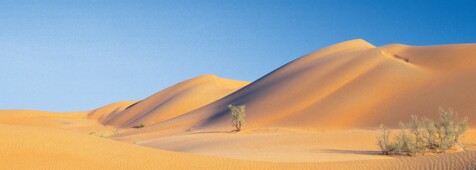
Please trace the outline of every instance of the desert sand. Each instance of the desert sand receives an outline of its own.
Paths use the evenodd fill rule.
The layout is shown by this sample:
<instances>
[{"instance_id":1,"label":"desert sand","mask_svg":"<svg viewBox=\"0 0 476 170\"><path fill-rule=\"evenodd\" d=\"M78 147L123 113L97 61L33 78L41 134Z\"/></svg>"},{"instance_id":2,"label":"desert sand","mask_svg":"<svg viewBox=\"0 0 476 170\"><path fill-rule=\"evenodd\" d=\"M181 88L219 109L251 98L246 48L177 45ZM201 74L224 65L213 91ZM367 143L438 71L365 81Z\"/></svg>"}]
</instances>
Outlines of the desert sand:
<instances>
[{"instance_id":1,"label":"desert sand","mask_svg":"<svg viewBox=\"0 0 476 170\"><path fill-rule=\"evenodd\" d=\"M25 110L10 110L0 111L0 169L7 169L476 169L476 129L471 129L463 135L463 143L468 144L467 151L454 153L410 157L406 156L382 156L376 144L377 127L382 123L396 129L399 121L407 121L412 114L438 119L438 106L453 107L461 116L468 116L470 128L476 127L476 94L476 44L466 44L431 46L412 46L394 44L377 47L360 39L340 43L315 51L288 63L253 82L226 79L211 75L205 75L181 82L142 100L118 102L88 112L59 113ZM231 118L227 108L227 104L246 104L247 123L242 132L234 133L230 124ZM142 123L146 126L138 129L131 127ZM96 134L110 134L101 137Z\"/></svg>"}]
</instances>

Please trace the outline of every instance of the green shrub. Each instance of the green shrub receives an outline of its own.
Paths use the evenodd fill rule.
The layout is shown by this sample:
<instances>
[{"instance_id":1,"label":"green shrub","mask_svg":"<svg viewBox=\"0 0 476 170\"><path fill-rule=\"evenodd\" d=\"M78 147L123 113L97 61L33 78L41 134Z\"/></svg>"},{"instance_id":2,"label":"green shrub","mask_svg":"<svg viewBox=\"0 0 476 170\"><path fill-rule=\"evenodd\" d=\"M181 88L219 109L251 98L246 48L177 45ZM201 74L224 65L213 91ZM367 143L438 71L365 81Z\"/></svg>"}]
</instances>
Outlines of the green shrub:
<instances>
[{"instance_id":1,"label":"green shrub","mask_svg":"<svg viewBox=\"0 0 476 170\"><path fill-rule=\"evenodd\" d=\"M230 109L232 116L232 127L233 125L236 129L235 131L239 132L241 129L243 125L244 127L246 115L245 114L245 105L239 105L235 106L230 104L228 107Z\"/></svg>"},{"instance_id":2,"label":"green shrub","mask_svg":"<svg viewBox=\"0 0 476 170\"><path fill-rule=\"evenodd\" d=\"M395 145L394 143L396 149L395 150L393 153L398 154L406 154L410 156L416 155L416 154L418 150L415 141L417 140L414 140L408 128L410 126L403 124L405 123L400 122L399 124L401 129L400 133L395 139Z\"/></svg>"},{"instance_id":3,"label":"green shrub","mask_svg":"<svg viewBox=\"0 0 476 170\"><path fill-rule=\"evenodd\" d=\"M428 118L424 118L422 119L424 128L426 131L426 132L424 137L427 145L427 147L429 150L433 150L437 149L438 146L437 141L437 135L436 137L437 132L437 128L435 123L434 120Z\"/></svg>"},{"instance_id":4,"label":"green shrub","mask_svg":"<svg viewBox=\"0 0 476 170\"><path fill-rule=\"evenodd\" d=\"M387 155L388 155L391 148L389 138L389 132L385 127L384 129L383 123L380 127L381 134L377 136L377 144L380 148L382 152L382 154Z\"/></svg>"},{"instance_id":5,"label":"green shrub","mask_svg":"<svg viewBox=\"0 0 476 170\"><path fill-rule=\"evenodd\" d=\"M394 143L389 144L393 146L393 148L392 153L397 154L402 154L406 149L409 138L404 127L403 123L400 123L401 130L399 134L395 137Z\"/></svg>"},{"instance_id":6,"label":"green shrub","mask_svg":"<svg viewBox=\"0 0 476 170\"><path fill-rule=\"evenodd\" d=\"M424 125L423 121L419 121L419 117L415 115L411 115L411 117L410 121L407 125L406 124L407 128L411 134L411 141L408 146L408 149L411 154L414 155L418 153L425 153L427 145L426 141L424 140L424 136L426 136L426 130L424 129Z\"/></svg>"},{"instance_id":7,"label":"green shrub","mask_svg":"<svg viewBox=\"0 0 476 170\"><path fill-rule=\"evenodd\" d=\"M439 149L443 152L445 152L452 147L454 147L461 144L459 140L462 134L466 131L468 127L467 123L468 119L467 117L463 118L461 121L457 122L458 116L456 112L454 112L454 110L450 108L451 109L446 110L440 107L439 109L440 117L440 123L436 124L436 130L438 135L439 141Z\"/></svg>"}]
</instances>

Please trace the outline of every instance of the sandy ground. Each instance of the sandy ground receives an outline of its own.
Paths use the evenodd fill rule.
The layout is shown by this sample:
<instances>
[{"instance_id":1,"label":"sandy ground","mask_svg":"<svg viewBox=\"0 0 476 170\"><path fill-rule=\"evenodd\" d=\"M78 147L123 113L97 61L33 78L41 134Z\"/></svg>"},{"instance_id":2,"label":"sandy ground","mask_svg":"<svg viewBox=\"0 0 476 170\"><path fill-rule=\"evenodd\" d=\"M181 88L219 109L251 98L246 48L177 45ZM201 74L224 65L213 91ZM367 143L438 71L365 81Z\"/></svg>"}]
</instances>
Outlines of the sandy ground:
<instances>
[{"instance_id":1,"label":"sandy ground","mask_svg":"<svg viewBox=\"0 0 476 170\"><path fill-rule=\"evenodd\" d=\"M375 144L375 131L354 130L327 132L309 132L294 130L263 129L265 130L248 130L240 133L226 132L195 132L150 140L141 142L137 142L137 144L162 149L180 152L186 152L248 160L272 161L281 162L317 162L340 161L356 160L377 159L391 159L391 157L384 156L380 156Z\"/></svg>"},{"instance_id":2,"label":"sandy ground","mask_svg":"<svg viewBox=\"0 0 476 170\"><path fill-rule=\"evenodd\" d=\"M193 132L132 143L136 135L107 138L103 138L93 135L88 135L90 131L104 131L116 129L86 119L86 113L52 113L32 111L0 111L0 160L2 169L154 169L160 168L175 169L313 169L366 169L397 168L412 169L416 168L431 169L470 169L475 167L476 151L472 151L430 156L405 157L385 156L379 155L375 143L376 130L314 131L308 131L289 129L264 129L246 130L240 133L220 132ZM471 129L464 138L466 143L476 143L476 130ZM137 129L120 129L120 133L128 131L137 131ZM110 140L115 138L121 141Z\"/></svg>"},{"instance_id":3,"label":"sandy ground","mask_svg":"<svg viewBox=\"0 0 476 170\"><path fill-rule=\"evenodd\" d=\"M308 131L288 129L257 129L253 130L247 130L237 133L226 131L211 131L191 132L147 140L142 134L142 140L137 139L136 136L130 136L115 138L118 140L129 142L145 146L173 151L193 153L238 159L249 160L281 162L329 162L378 159L388 159L401 158L398 156L382 156L376 143L376 137L379 132L378 130L358 130ZM476 150L476 130L470 129L463 138L463 142L469 145L468 150ZM393 130L391 134L397 134L399 130Z\"/></svg>"}]
</instances>

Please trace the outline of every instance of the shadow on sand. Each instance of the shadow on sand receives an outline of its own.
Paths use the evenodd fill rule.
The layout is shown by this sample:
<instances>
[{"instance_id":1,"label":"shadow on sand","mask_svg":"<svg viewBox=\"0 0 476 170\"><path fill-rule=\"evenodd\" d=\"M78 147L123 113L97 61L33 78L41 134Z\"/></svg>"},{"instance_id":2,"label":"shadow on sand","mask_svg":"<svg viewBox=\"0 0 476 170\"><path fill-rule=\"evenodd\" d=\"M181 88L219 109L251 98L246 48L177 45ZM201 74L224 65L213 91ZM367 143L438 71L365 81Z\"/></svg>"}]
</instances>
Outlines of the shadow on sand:
<instances>
[{"instance_id":1,"label":"shadow on sand","mask_svg":"<svg viewBox=\"0 0 476 170\"><path fill-rule=\"evenodd\" d=\"M380 151L376 151L360 150L345 150L329 149L319 149L315 152L324 153L333 153L350 154L354 154L371 155L381 155L382 152Z\"/></svg>"},{"instance_id":2,"label":"shadow on sand","mask_svg":"<svg viewBox=\"0 0 476 170\"><path fill-rule=\"evenodd\" d=\"M234 130L229 130L231 131L204 131L192 132L187 133L189 134L200 134L215 133L235 133L238 131Z\"/></svg>"}]
</instances>

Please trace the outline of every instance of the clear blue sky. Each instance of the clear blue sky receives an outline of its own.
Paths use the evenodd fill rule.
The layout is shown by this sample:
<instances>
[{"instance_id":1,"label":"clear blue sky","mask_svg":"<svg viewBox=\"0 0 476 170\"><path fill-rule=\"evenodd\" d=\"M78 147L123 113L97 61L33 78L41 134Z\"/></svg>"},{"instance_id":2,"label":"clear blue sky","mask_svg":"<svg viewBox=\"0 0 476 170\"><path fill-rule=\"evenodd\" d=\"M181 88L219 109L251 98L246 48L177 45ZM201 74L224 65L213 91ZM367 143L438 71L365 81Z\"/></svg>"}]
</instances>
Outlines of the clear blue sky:
<instances>
[{"instance_id":1,"label":"clear blue sky","mask_svg":"<svg viewBox=\"0 0 476 170\"><path fill-rule=\"evenodd\" d=\"M228 78L252 81L282 65L300 56L331 44L361 37L377 46L392 43L400 43L412 45L427 45L476 42L476 1L356 1L298 1L294 0L282 1L277 0L221 1L116 1L20 1L16 0L6 1L0 0L0 109L28 109L58 111L73 111L90 110L117 101L141 99L183 80L203 74L213 74Z\"/></svg>"}]
</instances>

